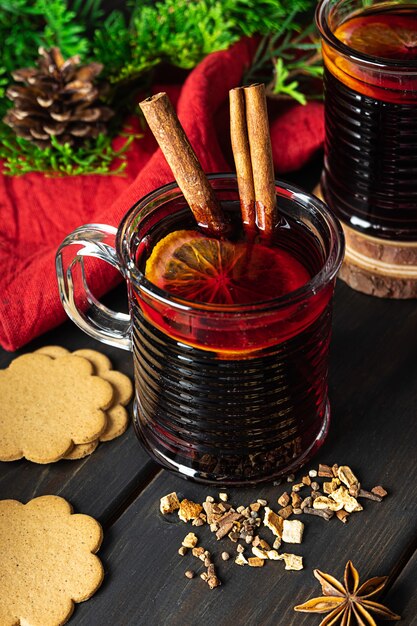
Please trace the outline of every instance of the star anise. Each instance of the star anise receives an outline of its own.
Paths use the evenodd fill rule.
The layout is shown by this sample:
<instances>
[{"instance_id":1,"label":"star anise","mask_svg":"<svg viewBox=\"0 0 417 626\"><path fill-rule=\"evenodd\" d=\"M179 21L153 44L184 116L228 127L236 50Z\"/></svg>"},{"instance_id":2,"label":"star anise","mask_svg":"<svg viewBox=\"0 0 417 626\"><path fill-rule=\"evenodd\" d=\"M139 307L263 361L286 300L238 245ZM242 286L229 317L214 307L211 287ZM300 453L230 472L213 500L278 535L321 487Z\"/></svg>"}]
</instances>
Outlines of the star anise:
<instances>
[{"instance_id":1,"label":"star anise","mask_svg":"<svg viewBox=\"0 0 417 626\"><path fill-rule=\"evenodd\" d=\"M330 613L322 621L319 626L334 626L338 624L342 626L352 626L356 624L360 626L377 626L375 621L371 614L373 613L382 620L398 620L402 618L384 606L369 599L382 592L386 584L388 577L374 577L359 586L359 574L350 560L345 567L344 578L344 584L342 584L332 576L316 569L313 574L319 581L322 587L323 597L313 598L303 604L294 607L295 611L314 613Z\"/></svg>"}]
</instances>

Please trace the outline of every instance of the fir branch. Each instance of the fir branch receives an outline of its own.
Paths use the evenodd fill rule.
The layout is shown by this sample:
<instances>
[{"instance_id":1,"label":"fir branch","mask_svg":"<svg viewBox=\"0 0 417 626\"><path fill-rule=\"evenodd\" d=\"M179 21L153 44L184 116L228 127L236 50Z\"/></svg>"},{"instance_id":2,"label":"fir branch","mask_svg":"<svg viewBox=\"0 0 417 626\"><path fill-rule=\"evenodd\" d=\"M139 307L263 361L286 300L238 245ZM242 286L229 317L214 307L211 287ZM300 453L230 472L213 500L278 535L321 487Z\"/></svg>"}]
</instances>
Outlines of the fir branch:
<instances>
[{"instance_id":1,"label":"fir branch","mask_svg":"<svg viewBox=\"0 0 417 626\"><path fill-rule=\"evenodd\" d=\"M88 39L85 35L85 26L77 22L76 17L76 13L68 8L65 0L37 0L37 4L42 8L45 22L45 26L42 35L42 45L47 48L54 46L58 47L65 58L78 54L83 57L88 54L90 47L90 43Z\"/></svg>"},{"instance_id":2,"label":"fir branch","mask_svg":"<svg viewBox=\"0 0 417 626\"><path fill-rule=\"evenodd\" d=\"M109 136L101 135L95 140L89 140L81 147L74 149L68 144L60 144L55 137L51 137L52 146L45 148L41 148L24 139L9 133L9 137L4 137L0 146L0 157L3 161L4 173L11 175L19 175L31 172L42 172L49 176L56 175L86 175L90 174L111 175L121 175L127 166L127 152L132 143L138 135L125 135L126 139L122 147L116 151L111 144L112 140ZM121 161L115 168L114 163L116 159Z\"/></svg>"},{"instance_id":3,"label":"fir branch","mask_svg":"<svg viewBox=\"0 0 417 626\"><path fill-rule=\"evenodd\" d=\"M254 2L253 0L226 0L222 3L225 12L229 14L234 23L234 27L239 33L249 36L254 34L267 35L282 30L282 24L287 20L287 16L302 12L311 8L315 3L311 0L258 0Z\"/></svg>"},{"instance_id":4,"label":"fir branch","mask_svg":"<svg viewBox=\"0 0 417 626\"><path fill-rule=\"evenodd\" d=\"M115 10L108 16L103 21L99 29L94 30L92 47L94 58L103 64L103 68L102 75L111 80L114 76L119 74L124 65L129 63L132 54L131 43L131 37L127 20L122 12Z\"/></svg>"},{"instance_id":5,"label":"fir branch","mask_svg":"<svg viewBox=\"0 0 417 626\"><path fill-rule=\"evenodd\" d=\"M39 46L51 47L53 45L60 47L65 58L77 54L86 55L90 48L90 43L85 34L85 25L78 21L76 13L68 8L67 0L0 0L0 42L2 58L2 63L9 73L15 69L33 65L37 59Z\"/></svg>"},{"instance_id":6,"label":"fir branch","mask_svg":"<svg viewBox=\"0 0 417 626\"><path fill-rule=\"evenodd\" d=\"M104 17L104 12L101 6L103 0L73 0L71 7L77 18L80 23L84 24L87 30L88 31L96 27L99 22Z\"/></svg>"},{"instance_id":7,"label":"fir branch","mask_svg":"<svg viewBox=\"0 0 417 626\"><path fill-rule=\"evenodd\" d=\"M279 31L264 38L260 43L251 68L244 78L244 85L256 81L262 81L267 83L267 92L271 97L286 99L293 99L301 104L305 104L309 98L314 99L321 96L317 90L317 80L321 79L323 71L320 42L313 22L302 29L296 19L298 15L298 9L296 5L293 10L287 17Z\"/></svg>"},{"instance_id":8,"label":"fir branch","mask_svg":"<svg viewBox=\"0 0 417 626\"><path fill-rule=\"evenodd\" d=\"M287 22L287 14L294 15L314 5L314 0L229 0L160 0L154 4L140 0L131 0L132 12L129 22L120 11L116 17L113 13L95 33L93 46L95 55L98 60L106 59L105 66L109 80L115 84L135 79L157 64L164 62L186 69L191 69L208 54L228 48L241 37L280 31Z\"/></svg>"}]
</instances>

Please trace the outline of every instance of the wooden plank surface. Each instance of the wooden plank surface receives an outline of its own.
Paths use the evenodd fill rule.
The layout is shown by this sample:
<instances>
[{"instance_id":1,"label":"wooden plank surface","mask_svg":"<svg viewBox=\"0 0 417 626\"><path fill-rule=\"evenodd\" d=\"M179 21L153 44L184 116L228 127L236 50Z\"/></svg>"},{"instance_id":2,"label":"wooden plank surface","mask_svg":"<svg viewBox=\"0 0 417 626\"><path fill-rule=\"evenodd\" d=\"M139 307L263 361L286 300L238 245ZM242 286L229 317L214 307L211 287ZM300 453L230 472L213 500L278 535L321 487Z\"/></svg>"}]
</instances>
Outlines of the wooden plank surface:
<instances>
[{"instance_id":1,"label":"wooden plank surface","mask_svg":"<svg viewBox=\"0 0 417 626\"><path fill-rule=\"evenodd\" d=\"M417 537L414 546L414 552L401 571L394 584L384 598L384 601L390 609L401 615L403 621L398 624L403 623L412 626L417 624L417 596L416 592L417 570Z\"/></svg>"},{"instance_id":2,"label":"wooden plank surface","mask_svg":"<svg viewBox=\"0 0 417 626\"><path fill-rule=\"evenodd\" d=\"M382 503L364 501L364 512L353 514L346 527L335 519L328 522L307 515L301 518L306 524L305 538L301 546L286 546L286 551L304 555L306 568L300 572L286 572L282 562L270 562L263 569L240 568L232 562L223 563L218 556L223 549L233 551L233 545L228 539L218 545L208 528L196 529L203 545L217 554L215 558L223 586L211 592L199 578L190 581L184 577L185 570L201 563L188 555L182 559L177 553L182 539L192 528L181 523L171 523L158 513L159 497L175 489L183 496L202 502L208 494L216 495L217 489L186 482L166 472L159 474L107 532L101 553L107 573L103 587L87 604L77 607L73 623L83 625L194 625L202 623L209 625L313 625L319 622L318 617L294 613L292 606L318 594L319 586L311 573L316 566L341 578L346 560L352 559L364 579L372 576L396 573L400 556L410 550L416 536L415 507L417 484L414 480L417 423L415 419L417 359L416 308L413 302L387 302L358 294L339 283L336 296L330 384L333 416L330 434L325 446L309 467L316 466L318 462L348 464L356 471L366 489L382 483L391 495ZM262 488L229 490L234 504L248 504L258 497L266 497L273 505L285 487L266 486Z\"/></svg>"},{"instance_id":3,"label":"wooden plank surface","mask_svg":"<svg viewBox=\"0 0 417 626\"><path fill-rule=\"evenodd\" d=\"M76 461L60 461L54 464L40 465L23 460L8 463L0 462L0 499L15 498L24 502L36 496L49 494L60 495L67 498L77 510L95 516L105 525L111 516L142 487L147 483L157 470L157 466L151 461L138 442L131 425L125 434L115 440L100 445L90 457ZM4 368L18 355L33 351L40 347L48 345L58 345L74 350L81 348L89 348L103 352L111 359L114 368L133 378L133 366L131 353L104 345L88 336L69 321L60 327L44 335L16 353L0 352L0 367ZM125 288L121 286L103 301L117 310L122 310L125 297Z\"/></svg>"},{"instance_id":4,"label":"wooden plank surface","mask_svg":"<svg viewBox=\"0 0 417 626\"><path fill-rule=\"evenodd\" d=\"M189 555L183 559L176 553L181 541L191 527L162 517L158 511L159 497L175 489L182 495L201 501L210 493L217 495L216 489L187 482L167 472L158 470L139 445L131 427L121 438L103 445L88 459L42 466L23 461L0 464L0 498L17 498L25 501L37 495L49 493L64 495L77 511L96 516L105 525L105 539L100 553L107 571L102 588L90 601L77 607L71 623L85 626L212 625L273 626L314 625L320 622L318 617L293 613L292 606L319 594L319 586L311 573L316 566L341 578L345 562L351 557L363 578L390 573L392 586L386 598L387 605L404 616L404 624L416 624L415 580L417 575L416 546L416 522L415 442L417 438L417 308L414 301L386 301L358 294L339 283L336 294L330 380L332 423L326 444L308 468L320 462L350 464L356 471L366 488L382 483L391 494L382 504L364 501L365 512L353 515L346 527L334 519L328 524L320 519L302 516L307 528L302 546L286 546L287 551L305 556L305 569L301 572L285 572L283 562L271 562L261 569L240 568L231 561L225 563L218 558L223 548L233 553L233 544L227 540L219 545L207 528L196 530L203 544L215 554L222 587L211 592L199 578L189 581L184 576L184 570L201 564ZM105 352L112 360L115 368L132 375L131 354L97 343L68 322L58 329L43 336L18 353L23 353L44 345L57 344L73 349L88 347ZM234 504L247 504L258 497L267 497L272 507L286 486L276 487L270 485L261 488L228 490ZM125 297L123 287L108 296L106 304L119 310ZM307 186L316 176L317 166L295 176L295 181ZM0 355L0 367L5 367L14 356L3 351ZM272 539L266 530L264 538Z\"/></svg>"}]
</instances>

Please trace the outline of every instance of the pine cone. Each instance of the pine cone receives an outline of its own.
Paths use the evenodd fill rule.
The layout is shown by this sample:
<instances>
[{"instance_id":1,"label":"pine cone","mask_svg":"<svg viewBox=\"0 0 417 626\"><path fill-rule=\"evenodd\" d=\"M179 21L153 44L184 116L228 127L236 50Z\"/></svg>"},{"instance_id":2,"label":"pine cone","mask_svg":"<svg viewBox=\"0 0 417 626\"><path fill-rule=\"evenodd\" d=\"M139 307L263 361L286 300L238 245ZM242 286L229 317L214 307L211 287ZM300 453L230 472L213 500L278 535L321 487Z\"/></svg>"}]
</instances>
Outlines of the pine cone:
<instances>
[{"instance_id":1,"label":"pine cone","mask_svg":"<svg viewBox=\"0 0 417 626\"><path fill-rule=\"evenodd\" d=\"M97 62L81 66L79 57L75 56L65 60L57 47L47 50L39 48L40 57L36 68L23 68L11 73L14 79L24 85L11 85L5 94L13 101L13 106L2 120L11 127L17 135L31 141L44 148L51 145L51 137L55 136L60 143L68 143L72 145L78 145L88 138L97 137L99 133L106 133L108 121L115 113L99 100L104 88L95 85L94 81L101 71L103 66Z\"/></svg>"}]
</instances>

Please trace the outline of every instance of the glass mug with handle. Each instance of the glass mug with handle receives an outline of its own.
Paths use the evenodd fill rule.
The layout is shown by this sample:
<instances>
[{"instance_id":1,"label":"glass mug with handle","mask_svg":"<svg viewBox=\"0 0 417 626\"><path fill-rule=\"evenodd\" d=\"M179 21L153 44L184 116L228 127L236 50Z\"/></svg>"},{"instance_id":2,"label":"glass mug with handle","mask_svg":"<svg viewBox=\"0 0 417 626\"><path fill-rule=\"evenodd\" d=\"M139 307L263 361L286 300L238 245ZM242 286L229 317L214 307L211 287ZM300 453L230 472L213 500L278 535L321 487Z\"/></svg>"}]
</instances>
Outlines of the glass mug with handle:
<instances>
[{"instance_id":1,"label":"glass mug with handle","mask_svg":"<svg viewBox=\"0 0 417 626\"><path fill-rule=\"evenodd\" d=\"M293 470L305 463L324 441L329 426L329 406L327 390L328 353L331 329L332 298L336 276L343 257L344 241L339 222L318 199L287 183L275 182L281 218L274 237L274 245L255 247L246 271L255 263L265 263L265 277L257 285L256 297L240 303L220 303L186 299L148 280L145 268L155 246L173 233L196 230L194 219L181 192L175 183L160 188L140 200L126 215L118 228L95 224L79 227L64 240L57 253L56 263L60 295L67 314L79 327L98 340L133 352L135 380L134 424L137 435L151 456L164 467L201 482L244 484L269 480ZM95 257L111 264L120 271L127 283L130 315L111 311L96 300L89 290L84 262L86 257ZM236 177L231 174L215 174L208 177L223 208L235 225L240 209ZM294 288L285 289L276 296L267 293L276 277L270 267L276 258L287 260L283 271L292 281L300 268L306 278ZM239 243L228 243L234 264L241 248ZM184 245L194 254L202 239L188 241Z\"/></svg>"}]
</instances>

